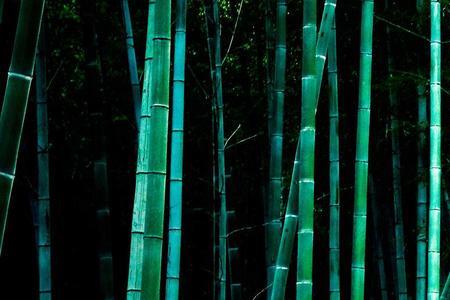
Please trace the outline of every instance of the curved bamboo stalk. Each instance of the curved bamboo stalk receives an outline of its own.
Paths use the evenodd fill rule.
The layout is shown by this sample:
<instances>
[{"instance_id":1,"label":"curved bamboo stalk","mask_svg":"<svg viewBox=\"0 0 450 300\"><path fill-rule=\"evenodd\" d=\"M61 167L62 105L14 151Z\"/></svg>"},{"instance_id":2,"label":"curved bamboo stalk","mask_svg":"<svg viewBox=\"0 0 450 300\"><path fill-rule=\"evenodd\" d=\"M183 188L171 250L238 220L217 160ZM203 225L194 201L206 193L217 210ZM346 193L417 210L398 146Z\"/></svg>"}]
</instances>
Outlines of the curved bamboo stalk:
<instances>
[{"instance_id":1,"label":"curved bamboo stalk","mask_svg":"<svg viewBox=\"0 0 450 300\"><path fill-rule=\"evenodd\" d=\"M369 157L370 110L371 100L371 79L372 57L373 17L374 11L374 0L364 0L362 3L361 40L360 51L360 63L359 96L356 147L355 170L355 192L353 240L352 259L351 292L351 300L364 300L365 270L366 230L367 208L367 184Z\"/></svg>"},{"instance_id":2,"label":"curved bamboo stalk","mask_svg":"<svg viewBox=\"0 0 450 300\"><path fill-rule=\"evenodd\" d=\"M450 272L449 275L448 275L445 283L444 288L440 297L440 300L448 300L450 297Z\"/></svg>"},{"instance_id":3,"label":"curved bamboo stalk","mask_svg":"<svg viewBox=\"0 0 450 300\"><path fill-rule=\"evenodd\" d=\"M150 141L148 137L150 132L151 122L151 106L152 100L150 92L152 83L153 45L155 10L155 0L149 0L147 32L144 73L144 77L142 97L142 106L140 112L138 151L136 174L136 182L131 231L130 258L127 291L127 300L140 300L142 289L142 273L143 247L143 240L145 216L145 209L148 197L148 187L151 175L149 162L150 158Z\"/></svg>"},{"instance_id":4,"label":"curved bamboo stalk","mask_svg":"<svg viewBox=\"0 0 450 300\"><path fill-rule=\"evenodd\" d=\"M138 75L134 42L133 31L130 13L128 0L122 0L121 3L124 24L126 36L125 37L125 41L127 49L127 55L129 68L129 72L132 94L133 101L134 105L135 117L137 128L139 128L140 113L141 107L141 98L140 85Z\"/></svg>"},{"instance_id":5,"label":"curved bamboo stalk","mask_svg":"<svg viewBox=\"0 0 450 300\"><path fill-rule=\"evenodd\" d=\"M182 217L183 157L184 115L185 64L186 48L186 0L177 0L176 13L176 24L174 62L173 85L173 100L171 138L170 180L170 199L167 266L166 283L166 300L175 300L179 298L180 264L181 251Z\"/></svg>"},{"instance_id":6,"label":"curved bamboo stalk","mask_svg":"<svg viewBox=\"0 0 450 300\"><path fill-rule=\"evenodd\" d=\"M37 44L44 6L45 0L32 0L21 2L19 11L18 24L16 31L11 63L9 70L4 98L0 118L0 165L0 252L3 244L7 218L8 210L15 173L20 142L33 72Z\"/></svg>"},{"instance_id":7,"label":"curved bamboo stalk","mask_svg":"<svg viewBox=\"0 0 450 300\"><path fill-rule=\"evenodd\" d=\"M299 181L298 185L299 191L299 221L297 234L298 238L297 261L296 300L305 300L312 299L312 289L313 249L314 217L314 186L315 142L315 119L317 79L315 51L317 29L316 18L316 0L304 0L303 5L303 20L302 89L301 119L300 142L300 160Z\"/></svg>"},{"instance_id":8,"label":"curved bamboo stalk","mask_svg":"<svg viewBox=\"0 0 450 300\"><path fill-rule=\"evenodd\" d=\"M42 30L38 44L38 49L36 55L36 104L37 138L38 181L36 205L37 227L37 242L39 278L39 300L51 299L52 294L51 273L51 245L50 222L50 211L49 158L48 127L47 98L46 63L46 58L44 30Z\"/></svg>"},{"instance_id":9,"label":"curved bamboo stalk","mask_svg":"<svg viewBox=\"0 0 450 300\"><path fill-rule=\"evenodd\" d=\"M430 48L430 188L429 195L430 199L429 210L428 249L428 271L427 298L430 300L438 299L440 287L440 249L441 189L441 28L440 30L441 11L440 0L430 0L431 29Z\"/></svg>"},{"instance_id":10,"label":"curved bamboo stalk","mask_svg":"<svg viewBox=\"0 0 450 300\"><path fill-rule=\"evenodd\" d=\"M329 133L329 148L330 196L330 202L329 206L330 212L329 262L330 282L330 300L336 299L340 299L340 234L339 225L340 227L340 173L339 166L340 162L339 157L339 115L338 92L338 86L336 32L335 20L331 30L329 41L328 58L329 56L328 67L329 101L329 120L330 124Z\"/></svg>"},{"instance_id":11,"label":"curved bamboo stalk","mask_svg":"<svg viewBox=\"0 0 450 300\"><path fill-rule=\"evenodd\" d=\"M398 299L403 300L407 300L407 283L406 274L405 253L404 234L403 217L402 200L401 177L400 141L398 114L398 104L397 93L391 85L389 87L390 115L390 128L391 134L392 156L393 193L394 211L394 219L395 253L395 264L397 277ZM392 78L393 60L391 53L391 38L389 25L387 25L386 30L388 65L388 69L389 77ZM385 10L389 9L389 0L385 0Z\"/></svg>"},{"instance_id":12,"label":"curved bamboo stalk","mask_svg":"<svg viewBox=\"0 0 450 300\"><path fill-rule=\"evenodd\" d=\"M285 0L277 0L275 57L275 65L273 95L272 98L273 103L271 108L273 115L271 121L270 140L269 186L266 209L267 222L266 231L266 254L267 284L268 288L267 295L269 296L271 292L271 287L273 280L277 251L281 232L280 211L280 201L282 197L282 163L283 141L283 113L284 107L285 85L286 59L286 18L287 6Z\"/></svg>"},{"instance_id":13,"label":"curved bamboo stalk","mask_svg":"<svg viewBox=\"0 0 450 300\"><path fill-rule=\"evenodd\" d=\"M276 266L272 290L271 299L276 300L284 299L287 280L295 235L297 227L298 211L298 184L300 160L300 139L298 139L290 186L287 206L284 218L285 222L282 230L282 234L277 254ZM332 22L328 22L328 18L334 19L336 3L335 1L326 1L332 4L325 4L322 16L320 31L324 33L318 36L318 44L326 45L326 47L316 47L315 52L316 61L327 54L328 40L329 36L326 32L330 31L332 26ZM320 63L316 63L318 77L323 76L323 68L320 70ZM319 95L315 92L316 97ZM328 23L328 26L323 25Z\"/></svg>"},{"instance_id":14,"label":"curved bamboo stalk","mask_svg":"<svg viewBox=\"0 0 450 300\"><path fill-rule=\"evenodd\" d=\"M165 189L166 181L167 155L169 100L170 62L171 28L171 0L157 0L155 4L155 22L153 44L154 42L154 56L155 60L152 66L152 88L151 95L153 99L150 109L151 113L150 124L151 129L148 136L151 153L149 158L148 199L145 210L144 243L142 274L142 291L141 300L147 300L160 299L161 268L162 260L162 251L164 232Z\"/></svg>"}]
</instances>

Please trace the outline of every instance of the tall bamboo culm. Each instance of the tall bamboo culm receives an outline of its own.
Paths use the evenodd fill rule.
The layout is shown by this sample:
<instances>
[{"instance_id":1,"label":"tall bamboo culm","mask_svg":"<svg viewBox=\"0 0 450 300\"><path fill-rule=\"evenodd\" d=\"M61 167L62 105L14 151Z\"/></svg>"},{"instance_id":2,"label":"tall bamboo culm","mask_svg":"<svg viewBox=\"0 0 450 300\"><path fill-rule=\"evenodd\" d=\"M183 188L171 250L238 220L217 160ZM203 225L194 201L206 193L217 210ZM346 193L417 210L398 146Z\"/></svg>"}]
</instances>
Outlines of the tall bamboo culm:
<instances>
[{"instance_id":1,"label":"tall bamboo culm","mask_svg":"<svg viewBox=\"0 0 450 300\"><path fill-rule=\"evenodd\" d=\"M418 116L418 128L417 151L417 175L418 179L417 186L417 215L416 228L417 232L416 239L416 291L416 299L421 300L425 299L426 295L426 275L427 229L427 194L426 179L427 177L424 156L425 158L425 154L427 119L427 98L425 95L425 86L423 82L419 82L417 86ZM424 9L424 0L417 0L416 3L417 11L419 15L423 13ZM420 65L419 67L419 73L421 73Z\"/></svg>"},{"instance_id":2,"label":"tall bamboo culm","mask_svg":"<svg viewBox=\"0 0 450 300\"><path fill-rule=\"evenodd\" d=\"M153 42L155 14L155 2L150 0L148 10L147 32L145 58L142 103L140 113L137 166L136 173L136 182L133 212L131 230L131 236L130 257L128 278L127 295L127 300L140 300L142 291L142 272L143 250L143 240L145 216L145 209L149 193L149 187L151 175L149 161L150 163L150 141L149 136L151 124L151 106L152 100L151 96L153 53Z\"/></svg>"},{"instance_id":3,"label":"tall bamboo culm","mask_svg":"<svg viewBox=\"0 0 450 300\"><path fill-rule=\"evenodd\" d=\"M227 212L225 166L224 137L224 123L223 108L222 85L222 69L221 46L221 30L219 8L217 0L212 0L212 8L214 27L214 91L216 95L215 99L216 103L216 121L217 127L216 131L217 139L217 172L218 176L217 180L220 205L219 214L219 264L216 270L218 274L219 284L217 297L222 300L226 300L227 283L226 285L227 275Z\"/></svg>"},{"instance_id":4,"label":"tall bamboo culm","mask_svg":"<svg viewBox=\"0 0 450 300\"><path fill-rule=\"evenodd\" d=\"M274 77L274 83L272 99L273 103L271 107L272 111L271 127L270 132L270 154L269 177L269 188L266 207L267 222L266 231L266 256L267 278L267 286L269 286L267 294L270 298L271 286L273 281L276 258L281 231L280 212L280 203L282 196L282 163L283 141L283 118L285 87L286 53L286 16L287 8L285 0L278 0L276 11L276 31Z\"/></svg>"},{"instance_id":5,"label":"tall bamboo culm","mask_svg":"<svg viewBox=\"0 0 450 300\"><path fill-rule=\"evenodd\" d=\"M4 4L5 0L0 0L0 24L4 23L3 22L3 16Z\"/></svg>"},{"instance_id":6,"label":"tall bamboo culm","mask_svg":"<svg viewBox=\"0 0 450 300\"><path fill-rule=\"evenodd\" d=\"M405 252L403 216L402 201L401 174L400 143L400 131L398 117L398 102L397 93L394 87L390 83L389 88L390 114L390 121L392 161L393 191L394 218L395 254L395 263L397 278L398 300L407 300L407 280L406 275ZM392 79L392 71L394 67L391 45L391 36L390 27L386 24L387 54L388 68L389 78ZM389 0L385 0L385 10L387 11L390 7Z\"/></svg>"},{"instance_id":7,"label":"tall bamboo culm","mask_svg":"<svg viewBox=\"0 0 450 300\"><path fill-rule=\"evenodd\" d=\"M279 300L284 298L287 280L297 226L298 216L298 186L300 159L300 137L298 140L292 174L286 211L284 217L284 224L278 250L275 271L274 279L272 287L271 299L275 299ZM320 61L324 63L328 48L330 33L335 13L336 1L326 1L324 6L319 33L317 40L317 46L315 47L316 69L319 78L323 76L323 65ZM320 94L316 93L316 97Z\"/></svg>"},{"instance_id":8,"label":"tall bamboo culm","mask_svg":"<svg viewBox=\"0 0 450 300\"><path fill-rule=\"evenodd\" d=\"M140 85L138 75L134 42L133 30L132 25L130 13L128 0L121 0L121 6L123 15L123 19L125 31L125 41L127 50L127 54L129 70L130 81L132 93L133 102L134 106L135 118L137 128L139 128L140 112L142 103L141 102L141 98Z\"/></svg>"},{"instance_id":9,"label":"tall bamboo culm","mask_svg":"<svg viewBox=\"0 0 450 300\"><path fill-rule=\"evenodd\" d=\"M303 38L302 47L303 51L302 58L302 93L301 116L300 147L300 164L299 181L298 185L299 189L299 221L297 234L298 238L297 266L296 297L297 300L308 300L312 299L313 244L314 224L314 184L315 146L315 115L317 79L315 49L317 32L316 15L317 4L315 0L305 0L303 3Z\"/></svg>"},{"instance_id":10,"label":"tall bamboo culm","mask_svg":"<svg viewBox=\"0 0 450 300\"><path fill-rule=\"evenodd\" d=\"M365 270L366 231L367 209L367 188L369 157L370 110L371 104L371 80L372 58L372 45L374 4L374 0L363 0L362 5L361 37L360 54L359 97L357 124L356 149L355 168L355 182L353 228L352 271L351 278L351 300L364 300Z\"/></svg>"},{"instance_id":11,"label":"tall bamboo culm","mask_svg":"<svg viewBox=\"0 0 450 300\"><path fill-rule=\"evenodd\" d=\"M37 138L38 181L37 192L37 199L35 207L36 211L35 215L37 220L36 241L38 258L39 280L39 300L50 300L52 295L51 276L51 248L50 219L50 209L49 158L48 125L47 102L46 60L44 30L42 30L38 43L38 48L36 56L36 76L36 104Z\"/></svg>"},{"instance_id":12,"label":"tall bamboo culm","mask_svg":"<svg viewBox=\"0 0 450 300\"><path fill-rule=\"evenodd\" d=\"M6 88L0 118L0 165L0 252L3 247L4 236L9 205L16 168L18 154L28 100L29 93L32 79L35 60L36 49L45 1L43 0L32 0L28 1L22 1L20 5L18 21L10 66L8 74Z\"/></svg>"},{"instance_id":13,"label":"tall bamboo culm","mask_svg":"<svg viewBox=\"0 0 450 300\"><path fill-rule=\"evenodd\" d=\"M184 125L184 100L185 78L186 37L186 0L177 0L176 13L176 22L173 82L173 86L171 142L170 171L170 200L168 242L168 251L166 281L166 300L175 300L179 298L180 264L181 251L182 217L182 206L183 168L183 147Z\"/></svg>"},{"instance_id":14,"label":"tall bamboo culm","mask_svg":"<svg viewBox=\"0 0 450 300\"><path fill-rule=\"evenodd\" d=\"M339 119L338 84L337 56L336 33L336 26L334 20L330 36L328 52L328 74L329 96L329 120L330 124L329 133L329 163L330 181L329 185L330 193L330 202L329 206L330 212L329 257L330 287L330 300L340 300L340 232L339 228L340 224L340 175L339 166L340 162L339 157Z\"/></svg>"},{"instance_id":15,"label":"tall bamboo culm","mask_svg":"<svg viewBox=\"0 0 450 300\"><path fill-rule=\"evenodd\" d=\"M142 291L141 300L147 300L160 299L162 252L164 233L164 219L167 154L168 132L169 100L170 62L171 30L171 0L157 0L155 4L155 22L153 42L154 50L154 62L152 66L152 86L151 95L153 99L150 108L150 131L148 136L151 153L149 160L148 199L146 206L144 233L144 246L142 270Z\"/></svg>"},{"instance_id":16,"label":"tall bamboo culm","mask_svg":"<svg viewBox=\"0 0 450 300\"><path fill-rule=\"evenodd\" d=\"M439 0L430 0L431 29L430 48L430 185L429 198L430 196L429 211L428 244L428 261L427 296L428 300L435 300L439 299L440 283L440 239L441 199L441 28L441 6Z\"/></svg>"}]
</instances>

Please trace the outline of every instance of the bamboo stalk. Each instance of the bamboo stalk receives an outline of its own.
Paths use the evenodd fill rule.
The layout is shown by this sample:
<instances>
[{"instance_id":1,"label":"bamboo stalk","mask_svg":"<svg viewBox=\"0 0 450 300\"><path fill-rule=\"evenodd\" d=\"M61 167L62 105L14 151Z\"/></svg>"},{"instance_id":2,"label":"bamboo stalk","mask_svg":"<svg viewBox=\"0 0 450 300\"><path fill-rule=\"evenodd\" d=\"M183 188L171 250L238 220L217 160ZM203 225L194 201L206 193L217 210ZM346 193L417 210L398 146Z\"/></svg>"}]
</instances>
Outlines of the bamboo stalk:
<instances>
[{"instance_id":1,"label":"bamboo stalk","mask_svg":"<svg viewBox=\"0 0 450 300\"><path fill-rule=\"evenodd\" d=\"M394 222L395 228L394 232L395 240L395 262L397 277L398 299L403 300L407 300L408 296L407 289L404 234L402 200L401 177L400 141L399 133L398 108L398 104L397 93L391 85L389 87L390 115L390 124L392 151L392 164L393 186L394 218ZM387 24L386 30L388 65L389 78L392 78L393 60L391 52L391 39L390 28ZM385 9L389 10L389 0L385 0Z\"/></svg>"},{"instance_id":2,"label":"bamboo stalk","mask_svg":"<svg viewBox=\"0 0 450 300\"><path fill-rule=\"evenodd\" d=\"M340 163L339 156L339 115L338 92L337 48L336 43L336 26L334 21L331 31L329 41L328 58L329 56L328 67L329 101L329 120L330 124L329 133L329 164L330 180L329 184L330 194L330 202L329 206L330 212L329 261L330 283L330 300L336 299L340 299L340 232L339 228L340 224L340 172L339 167Z\"/></svg>"},{"instance_id":3,"label":"bamboo stalk","mask_svg":"<svg viewBox=\"0 0 450 300\"><path fill-rule=\"evenodd\" d=\"M132 25L130 13L128 0L122 0L121 3L125 33L125 41L127 49L127 54L129 70L130 81L134 106L135 118L137 128L139 128L140 113L141 107L141 98L140 85L138 75L134 42L133 30Z\"/></svg>"},{"instance_id":4,"label":"bamboo stalk","mask_svg":"<svg viewBox=\"0 0 450 300\"><path fill-rule=\"evenodd\" d=\"M44 31L42 29L38 43L38 49L36 55L36 106L37 140L38 179L36 204L37 236L37 243L39 278L39 300L51 299L52 295L51 272L51 251L50 212L49 155L48 128L47 97L46 62L46 57Z\"/></svg>"},{"instance_id":5,"label":"bamboo stalk","mask_svg":"<svg viewBox=\"0 0 450 300\"><path fill-rule=\"evenodd\" d=\"M179 298L180 264L181 253L182 215L182 206L183 168L183 148L184 126L184 100L185 78L186 37L186 0L177 0L176 15L175 49L174 58L173 85L173 100L171 138L170 183L170 206L169 215L168 250L166 282L166 300L175 300Z\"/></svg>"},{"instance_id":6,"label":"bamboo stalk","mask_svg":"<svg viewBox=\"0 0 450 300\"><path fill-rule=\"evenodd\" d=\"M268 288L267 295L270 296L274 273L277 251L281 232L280 211L280 201L282 197L282 163L283 141L283 113L284 107L285 85L286 59L286 18L287 6L285 0L277 0L276 19L275 65L273 94L272 99L273 103L271 107L272 113L270 137L269 187L266 208L267 223L266 230L266 256L267 284Z\"/></svg>"},{"instance_id":7,"label":"bamboo stalk","mask_svg":"<svg viewBox=\"0 0 450 300\"><path fill-rule=\"evenodd\" d=\"M149 193L148 186L151 178L150 167L150 141L148 137L150 132L151 122L150 123L152 98L150 93L151 89L153 56L153 44L155 11L155 1L150 0L148 10L147 35L145 56L144 77L142 97L142 106L140 112L138 151L136 174L136 182L133 212L131 230L131 237L129 271L128 275L127 296L127 300L140 300L142 289L142 272L143 250L143 240L145 216L145 209Z\"/></svg>"},{"instance_id":8,"label":"bamboo stalk","mask_svg":"<svg viewBox=\"0 0 450 300\"><path fill-rule=\"evenodd\" d=\"M441 30L440 28L441 8L439 0L430 0L431 29L430 46L430 146L430 192L428 242L428 259L427 298L430 300L438 299L440 287L440 239L441 199Z\"/></svg>"},{"instance_id":9,"label":"bamboo stalk","mask_svg":"<svg viewBox=\"0 0 450 300\"><path fill-rule=\"evenodd\" d=\"M142 268L142 291L141 300L160 299L160 293L162 254L162 250L164 234L164 218L167 154L168 132L169 97L170 61L171 29L171 0L157 0L155 4L155 22L153 42L154 46L154 56L151 97L153 98L151 106L150 130L148 137L151 150L149 162L148 200L146 204L145 214L143 263Z\"/></svg>"},{"instance_id":10,"label":"bamboo stalk","mask_svg":"<svg viewBox=\"0 0 450 300\"><path fill-rule=\"evenodd\" d=\"M446 300L450 299L450 272L449 275L448 275L445 283L444 288L440 297L440 300Z\"/></svg>"},{"instance_id":11,"label":"bamboo stalk","mask_svg":"<svg viewBox=\"0 0 450 300\"><path fill-rule=\"evenodd\" d=\"M18 24L16 31L13 50L2 108L0 116L0 148L0 252L3 247L4 236L5 232L8 210L16 168L18 154L23 127L35 60L35 55L44 6L45 0L30 0L21 2L19 11Z\"/></svg>"},{"instance_id":12,"label":"bamboo stalk","mask_svg":"<svg viewBox=\"0 0 450 300\"><path fill-rule=\"evenodd\" d=\"M367 208L367 183L369 159L370 110L371 102L371 79L372 57L373 18L374 10L374 0L364 0L362 4L360 63L359 92L358 117L356 144L355 173L355 194L353 239L352 260L351 295L351 300L364 300L365 270L366 230Z\"/></svg>"}]
</instances>

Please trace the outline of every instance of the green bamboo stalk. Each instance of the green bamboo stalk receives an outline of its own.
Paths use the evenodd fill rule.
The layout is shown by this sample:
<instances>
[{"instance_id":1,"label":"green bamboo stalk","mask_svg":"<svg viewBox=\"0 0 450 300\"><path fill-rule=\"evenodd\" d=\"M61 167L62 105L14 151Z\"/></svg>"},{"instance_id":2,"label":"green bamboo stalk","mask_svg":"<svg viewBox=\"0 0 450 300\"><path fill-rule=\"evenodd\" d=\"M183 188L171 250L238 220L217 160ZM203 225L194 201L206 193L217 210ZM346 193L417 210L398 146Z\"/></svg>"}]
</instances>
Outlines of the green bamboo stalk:
<instances>
[{"instance_id":1,"label":"green bamboo stalk","mask_svg":"<svg viewBox=\"0 0 450 300\"><path fill-rule=\"evenodd\" d=\"M317 79L315 51L317 26L316 21L316 0L304 0L303 5L303 23L302 88L301 120L300 143L300 162L299 181L298 185L299 189L299 221L297 234L298 238L297 266L296 297L297 300L305 300L312 299L313 244L314 222L314 175L315 153L315 115Z\"/></svg>"},{"instance_id":2,"label":"green bamboo stalk","mask_svg":"<svg viewBox=\"0 0 450 300\"><path fill-rule=\"evenodd\" d=\"M369 198L370 210L372 216L371 221L372 219L372 230L374 239L375 249L375 257L377 264L379 279L381 298L383 300L388 300L389 298L386 282L386 277L385 264L383 254L381 234L382 230L380 224L380 218L379 209L376 204L377 199L376 195L375 186L372 175L369 173L369 179L368 187L370 199Z\"/></svg>"},{"instance_id":3,"label":"green bamboo stalk","mask_svg":"<svg viewBox=\"0 0 450 300\"><path fill-rule=\"evenodd\" d=\"M121 3L125 33L125 41L127 49L127 54L129 69L129 73L135 114L135 120L138 128L139 128L139 124L141 105L141 98L140 85L138 75L134 42L133 31L130 13L128 0L122 0Z\"/></svg>"},{"instance_id":4,"label":"green bamboo stalk","mask_svg":"<svg viewBox=\"0 0 450 300\"><path fill-rule=\"evenodd\" d=\"M9 69L5 93L0 118L0 164L0 252L3 244L7 218L8 210L15 173L18 154L28 100L29 92L32 79L37 44L44 6L46 0L30 0L21 2L10 68Z\"/></svg>"},{"instance_id":5,"label":"green bamboo stalk","mask_svg":"<svg viewBox=\"0 0 450 300\"><path fill-rule=\"evenodd\" d=\"M146 47L145 56L144 77L142 97L142 106L140 112L138 151L138 155L136 173L136 182L134 202L131 232L130 260L129 265L127 295L127 300L140 300L142 291L142 273L143 247L143 240L145 216L145 209L149 193L148 185L151 177L150 168L150 141L148 137L150 132L151 107L152 99L150 93L151 89L153 56L153 44L155 12L155 1L149 0Z\"/></svg>"},{"instance_id":6,"label":"green bamboo stalk","mask_svg":"<svg viewBox=\"0 0 450 300\"><path fill-rule=\"evenodd\" d=\"M421 300L425 299L426 295L426 266L427 232L427 202L426 171L424 162L426 138L425 128L427 127L427 100L425 94L425 87L423 82L419 82L417 86L418 112L418 125L417 158L417 171L418 175L417 192L417 217L416 226L417 230L416 243L417 254L416 259L416 299ZM423 13L424 7L423 0L417 0L416 5L418 14Z\"/></svg>"},{"instance_id":7,"label":"green bamboo stalk","mask_svg":"<svg viewBox=\"0 0 450 300\"><path fill-rule=\"evenodd\" d=\"M427 299L432 300L439 299L440 281L440 238L441 174L441 31L440 27L441 11L440 0L430 0L431 29L430 48L430 148L430 188L429 195L430 199L429 210L428 249L428 270Z\"/></svg>"},{"instance_id":8,"label":"green bamboo stalk","mask_svg":"<svg viewBox=\"0 0 450 300\"><path fill-rule=\"evenodd\" d=\"M0 0L0 24L4 23L3 22L3 16L4 4L5 0Z\"/></svg>"},{"instance_id":9,"label":"green bamboo stalk","mask_svg":"<svg viewBox=\"0 0 450 300\"><path fill-rule=\"evenodd\" d=\"M184 100L185 78L186 34L186 0L177 0L176 13L176 24L174 62L173 81L173 100L171 138L170 183L170 206L169 215L168 250L166 282L166 300L175 300L179 298L180 265L181 249L182 204L183 152L184 120Z\"/></svg>"},{"instance_id":10,"label":"green bamboo stalk","mask_svg":"<svg viewBox=\"0 0 450 300\"><path fill-rule=\"evenodd\" d=\"M369 159L370 108L371 102L371 78L372 56L373 19L374 9L374 0L364 0L362 3L362 14L360 56L359 96L356 147L355 170L355 192L353 240L352 259L351 296L351 300L364 300L365 270L366 227L367 211L367 183Z\"/></svg>"},{"instance_id":11,"label":"green bamboo stalk","mask_svg":"<svg viewBox=\"0 0 450 300\"><path fill-rule=\"evenodd\" d=\"M275 65L273 94L272 99L273 103L271 108L273 113L270 126L270 148L269 183L266 207L267 224L266 229L266 261L268 294L268 298L271 293L271 287L273 280L278 246L281 232L280 211L280 201L282 197L282 163L283 141L283 114L284 106L285 84L286 60L286 18L287 6L285 0L277 0L276 19Z\"/></svg>"},{"instance_id":12,"label":"green bamboo stalk","mask_svg":"<svg viewBox=\"0 0 450 300\"><path fill-rule=\"evenodd\" d=\"M220 204L219 223L219 266L217 269L219 281L218 294L218 298L222 300L226 300L226 294L227 286L226 282L227 278L227 214L226 191L225 164L224 141L224 126L223 109L222 86L222 69L221 46L221 35L219 8L217 0L212 0L212 17L214 25L214 91L215 91L217 127L216 131L217 139L217 168L218 176L217 181Z\"/></svg>"},{"instance_id":13,"label":"green bamboo stalk","mask_svg":"<svg viewBox=\"0 0 450 300\"><path fill-rule=\"evenodd\" d=\"M290 186L287 206L284 218L285 219L277 255L276 265L272 290L271 299L276 300L284 299L286 286L296 229L297 229L298 209L298 185L300 161L300 137L297 142L297 145ZM334 19L336 5L330 4L324 6L320 29L324 34L319 34L317 44L326 45L325 47L315 47L315 53L316 61L327 54L329 41L327 40L330 35L326 33L331 31L332 22L328 22L328 18ZM320 70L320 63L316 63L316 71L319 78L323 73L323 68ZM326 1L336 4L336 1ZM331 10L325 9L327 6ZM323 25L328 23L328 26ZM315 93L316 97L319 95Z\"/></svg>"},{"instance_id":14,"label":"green bamboo stalk","mask_svg":"<svg viewBox=\"0 0 450 300\"><path fill-rule=\"evenodd\" d=\"M171 28L171 0L157 0L155 4L155 22L153 42L154 46L154 62L152 66L152 88L151 95L153 99L150 109L151 113L150 124L151 129L148 136L151 153L149 160L148 199L146 206L144 233L144 244L142 274L142 291L141 300L160 299L161 268L162 260L162 251L164 231L164 216L167 154L168 132L169 94L170 64Z\"/></svg>"},{"instance_id":15,"label":"green bamboo stalk","mask_svg":"<svg viewBox=\"0 0 450 300\"><path fill-rule=\"evenodd\" d=\"M444 288L440 297L440 300L446 300L450 299L450 272L449 275L448 275L445 283Z\"/></svg>"},{"instance_id":16,"label":"green bamboo stalk","mask_svg":"<svg viewBox=\"0 0 450 300\"><path fill-rule=\"evenodd\" d=\"M393 185L394 219L394 224L395 228L394 232L395 240L395 262L397 277L398 299L403 300L407 300L408 296L407 291L407 285L405 259L404 229L403 222L402 196L401 183L401 171L399 126L398 115L398 103L397 94L394 88L390 84L389 88L390 114L390 124L392 151L392 163ZM394 63L391 53L391 39L390 28L387 24L386 29L388 67L389 79L393 76L392 71ZM385 0L385 9L389 10L389 0Z\"/></svg>"},{"instance_id":17,"label":"green bamboo stalk","mask_svg":"<svg viewBox=\"0 0 450 300\"><path fill-rule=\"evenodd\" d=\"M329 120L330 124L329 133L329 146L330 198L330 216L329 259L330 285L330 300L336 299L340 299L340 270L339 266L340 258L340 233L339 229L340 223L340 192L339 151L339 121L338 88L336 30L335 22L334 20L330 36L328 54L329 58L328 65L329 102Z\"/></svg>"},{"instance_id":18,"label":"green bamboo stalk","mask_svg":"<svg viewBox=\"0 0 450 300\"><path fill-rule=\"evenodd\" d=\"M37 139L38 180L36 205L37 229L37 242L36 240L38 255L39 283L39 300L50 300L52 295L51 274L51 245L50 222L50 211L49 160L48 125L47 102L46 60L44 29L40 35L36 57L36 105Z\"/></svg>"}]
</instances>

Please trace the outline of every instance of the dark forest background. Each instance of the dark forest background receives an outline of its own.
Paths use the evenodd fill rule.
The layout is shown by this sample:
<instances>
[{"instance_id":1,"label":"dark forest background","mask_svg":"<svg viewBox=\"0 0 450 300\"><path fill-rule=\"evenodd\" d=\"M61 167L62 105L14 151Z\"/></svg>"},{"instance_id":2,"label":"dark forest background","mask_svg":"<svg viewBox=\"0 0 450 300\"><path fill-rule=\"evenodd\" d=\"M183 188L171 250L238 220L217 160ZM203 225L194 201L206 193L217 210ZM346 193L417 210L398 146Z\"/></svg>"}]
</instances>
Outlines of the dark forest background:
<instances>
[{"instance_id":1,"label":"dark forest background","mask_svg":"<svg viewBox=\"0 0 450 300\"><path fill-rule=\"evenodd\" d=\"M92 150L97 141L92 139L92 121L89 117L89 96L86 91L82 21L77 0L58 1L48 0L45 11L50 129L50 148L52 252L54 299L99 299L97 251L98 232L95 217L96 206L92 174ZM267 104L265 84L265 41L263 1L243 0L242 13L237 21L240 0L221 0L223 55L227 55L223 67L223 84L226 139L236 130L226 149L228 206L236 211L236 222L230 225L230 241L240 249L237 273L243 286L243 299L251 299L265 288L263 200L268 168ZM374 49L370 159L370 167L375 179L378 206L385 221L382 235L386 237L393 215L391 157L388 87L393 86L398 91L403 198L408 288L414 290L415 278L416 204L417 82L428 83L429 57L429 13L419 16L413 1L397 0L385 11L381 0L375 3ZM192 0L188 2L187 29L187 45L183 227L181 291L182 299L212 299L212 207L211 86L202 1ZM119 0L95 0L96 20L103 83L102 92L107 104L105 109L111 209L115 291L116 299L124 299L128 272L131 218L134 193L137 129L134 122L123 26ZM35 299L37 295L37 266L32 218L31 201L36 195L36 136L34 94L32 90L20 153L3 254L0 260L0 287L2 299ZM338 1L336 16L339 78L341 165L342 299L349 299L350 280L356 115L358 92L360 17L360 1ZM315 243L314 293L316 299L326 299L328 295L328 120L327 83L325 79L317 114ZM301 1L288 0L288 45L284 133L284 201L287 196L300 122L301 68ZM443 60L442 65L443 181L449 180L450 70L449 1L442 1ZM0 27L0 100L3 95L17 20L19 1L9 0L5 2L4 21ZM130 0L139 71L142 76L148 2ZM373 238L369 229L367 264L367 294L378 299L377 275L372 247ZM450 269L449 216L443 205L442 222L442 281ZM392 53L394 60L394 76L388 79L385 29L387 21L392 22ZM290 282L287 298L293 300L294 284ZM323 3L319 0L319 21ZM393 275L388 264L388 279ZM236 19L237 28L233 36Z\"/></svg>"}]
</instances>

